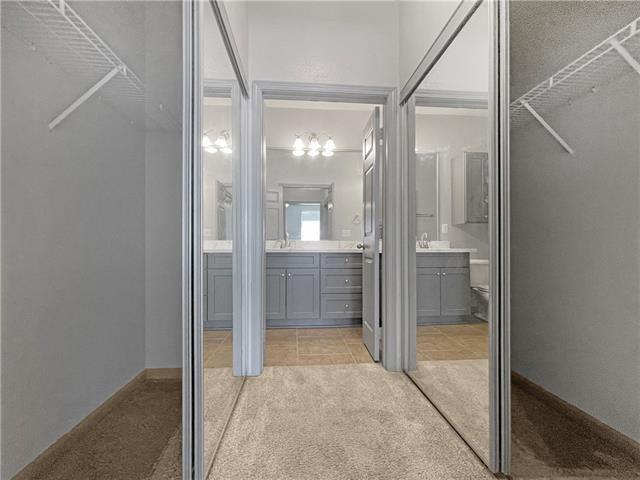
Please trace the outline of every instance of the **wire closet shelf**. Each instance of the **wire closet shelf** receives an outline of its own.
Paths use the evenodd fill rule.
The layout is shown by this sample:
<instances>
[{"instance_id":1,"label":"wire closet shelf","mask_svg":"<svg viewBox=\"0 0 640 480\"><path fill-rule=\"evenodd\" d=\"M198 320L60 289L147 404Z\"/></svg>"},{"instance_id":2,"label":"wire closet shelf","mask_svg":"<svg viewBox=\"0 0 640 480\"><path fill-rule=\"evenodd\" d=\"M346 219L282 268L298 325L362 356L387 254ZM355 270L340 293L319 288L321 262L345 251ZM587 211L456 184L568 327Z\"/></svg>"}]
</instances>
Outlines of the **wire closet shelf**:
<instances>
[{"instance_id":1,"label":"wire closet shelf","mask_svg":"<svg viewBox=\"0 0 640 480\"><path fill-rule=\"evenodd\" d=\"M639 17L562 69L511 103L510 108L511 126L515 128L519 127L534 119L530 108L542 116L580 97L595 90L619 76L629 72L631 68L640 74L640 65L636 59L640 59L640 52Z\"/></svg>"},{"instance_id":2,"label":"wire closet shelf","mask_svg":"<svg viewBox=\"0 0 640 480\"><path fill-rule=\"evenodd\" d=\"M145 85L138 76L81 17L65 0L19 0L3 3L2 26L23 42L32 50L41 54L51 63L57 65L66 73L73 76L78 83L86 86L86 90L72 103L49 123L49 128L53 129L70 115L83 103L99 91L101 97L135 123L144 123L146 115L158 120L155 115L149 115Z\"/></svg>"}]
</instances>

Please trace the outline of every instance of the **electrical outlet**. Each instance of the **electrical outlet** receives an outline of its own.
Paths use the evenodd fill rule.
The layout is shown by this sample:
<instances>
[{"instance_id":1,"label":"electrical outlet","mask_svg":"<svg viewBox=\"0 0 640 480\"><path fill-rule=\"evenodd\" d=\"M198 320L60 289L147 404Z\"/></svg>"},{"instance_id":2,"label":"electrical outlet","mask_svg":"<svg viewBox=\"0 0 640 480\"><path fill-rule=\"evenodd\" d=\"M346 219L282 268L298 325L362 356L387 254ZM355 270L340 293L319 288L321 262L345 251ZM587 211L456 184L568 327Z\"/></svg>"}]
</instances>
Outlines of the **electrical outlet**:
<instances>
[{"instance_id":1,"label":"electrical outlet","mask_svg":"<svg viewBox=\"0 0 640 480\"><path fill-rule=\"evenodd\" d=\"M441 233L443 234L447 234L448 232L448 224L444 224L444 222L441 226Z\"/></svg>"}]
</instances>

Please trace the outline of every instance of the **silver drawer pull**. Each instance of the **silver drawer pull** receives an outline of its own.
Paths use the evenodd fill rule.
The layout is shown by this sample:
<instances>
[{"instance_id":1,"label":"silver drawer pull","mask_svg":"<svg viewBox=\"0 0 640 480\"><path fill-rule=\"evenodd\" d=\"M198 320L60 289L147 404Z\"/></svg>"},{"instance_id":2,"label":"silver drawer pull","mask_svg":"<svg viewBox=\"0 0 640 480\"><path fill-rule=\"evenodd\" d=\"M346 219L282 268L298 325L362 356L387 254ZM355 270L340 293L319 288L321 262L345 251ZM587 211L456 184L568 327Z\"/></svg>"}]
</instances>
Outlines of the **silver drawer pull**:
<instances>
[{"instance_id":1,"label":"silver drawer pull","mask_svg":"<svg viewBox=\"0 0 640 480\"><path fill-rule=\"evenodd\" d=\"M345 309L349 309L349 304L345 304Z\"/></svg>"},{"instance_id":2,"label":"silver drawer pull","mask_svg":"<svg viewBox=\"0 0 640 480\"><path fill-rule=\"evenodd\" d=\"M345 263L348 263L349 262L349 258L345 258Z\"/></svg>"},{"instance_id":3,"label":"silver drawer pull","mask_svg":"<svg viewBox=\"0 0 640 480\"><path fill-rule=\"evenodd\" d=\"M442 275L445 276L446 276L446 272L442 272Z\"/></svg>"},{"instance_id":4,"label":"silver drawer pull","mask_svg":"<svg viewBox=\"0 0 640 480\"><path fill-rule=\"evenodd\" d=\"M349 284L350 280L348 279L346 279L344 280L345 284Z\"/></svg>"},{"instance_id":5,"label":"silver drawer pull","mask_svg":"<svg viewBox=\"0 0 640 480\"><path fill-rule=\"evenodd\" d=\"M283 274L282 272L281 277L283 277L284 279L285 275L284 272Z\"/></svg>"}]
</instances>

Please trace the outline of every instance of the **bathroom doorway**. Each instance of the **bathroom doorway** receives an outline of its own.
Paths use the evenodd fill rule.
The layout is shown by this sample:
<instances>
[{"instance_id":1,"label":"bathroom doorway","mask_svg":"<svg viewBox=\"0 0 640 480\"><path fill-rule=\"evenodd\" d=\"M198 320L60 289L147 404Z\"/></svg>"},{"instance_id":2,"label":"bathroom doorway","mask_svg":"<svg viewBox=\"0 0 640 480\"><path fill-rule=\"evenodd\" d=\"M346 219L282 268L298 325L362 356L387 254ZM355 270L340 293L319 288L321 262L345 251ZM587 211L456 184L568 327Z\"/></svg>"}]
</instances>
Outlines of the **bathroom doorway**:
<instances>
[{"instance_id":1,"label":"bathroom doorway","mask_svg":"<svg viewBox=\"0 0 640 480\"><path fill-rule=\"evenodd\" d=\"M266 193L264 206L266 267L265 276L265 366L278 366L371 363L379 359L380 310L373 308L379 295L371 256L365 253L365 239L372 239L379 195L379 180L374 181L377 171L372 140L381 130L380 107L368 104L267 99L264 103L264 128Z\"/></svg>"},{"instance_id":2,"label":"bathroom doorway","mask_svg":"<svg viewBox=\"0 0 640 480\"><path fill-rule=\"evenodd\" d=\"M261 162L265 187L262 209L264 222L264 306L262 348L265 366L384 362L384 281L384 255L380 234L383 230L384 172L388 141L383 128L388 110L390 89L346 87L341 91L332 88L311 86L307 92L296 91L293 87L265 85L256 101L263 102L259 118L253 120L260 128L263 157Z\"/></svg>"}]
</instances>

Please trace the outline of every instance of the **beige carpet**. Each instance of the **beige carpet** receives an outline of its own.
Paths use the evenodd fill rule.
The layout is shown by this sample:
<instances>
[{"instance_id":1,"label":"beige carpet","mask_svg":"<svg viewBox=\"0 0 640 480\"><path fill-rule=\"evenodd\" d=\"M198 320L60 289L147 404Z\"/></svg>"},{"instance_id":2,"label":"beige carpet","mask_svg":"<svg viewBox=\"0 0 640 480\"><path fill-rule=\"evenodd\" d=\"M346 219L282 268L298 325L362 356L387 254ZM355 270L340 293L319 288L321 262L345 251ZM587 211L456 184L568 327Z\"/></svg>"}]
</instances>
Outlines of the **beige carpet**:
<instances>
[{"instance_id":1,"label":"beige carpet","mask_svg":"<svg viewBox=\"0 0 640 480\"><path fill-rule=\"evenodd\" d=\"M488 359L475 359L473 360L453 360L419 361L415 372L411 372L411 376L434 404L449 420L482 458L489 459L489 384Z\"/></svg>"},{"instance_id":2,"label":"beige carpet","mask_svg":"<svg viewBox=\"0 0 640 480\"><path fill-rule=\"evenodd\" d=\"M205 471L209 468L219 444L225 427L231 415L238 393L242 386L243 378L233 377L232 368L204 368L204 388L205 392L204 407L204 461ZM178 429L171 438L155 466L150 480L172 480L181 478L181 429Z\"/></svg>"},{"instance_id":3,"label":"beige carpet","mask_svg":"<svg viewBox=\"0 0 640 480\"><path fill-rule=\"evenodd\" d=\"M77 437L72 438L58 456L34 464L29 480L113 480L117 479L142 480L149 478L159 457L165 448L171 437L178 429L180 424L181 396L181 382L177 380L145 380L126 393L92 428Z\"/></svg>"},{"instance_id":4,"label":"beige carpet","mask_svg":"<svg viewBox=\"0 0 640 480\"><path fill-rule=\"evenodd\" d=\"M476 480L493 477L404 374L388 372L376 364L325 366L267 367L261 377L248 377L214 462L209 479L321 479L325 480L342 479L461 479Z\"/></svg>"},{"instance_id":5,"label":"beige carpet","mask_svg":"<svg viewBox=\"0 0 640 480\"><path fill-rule=\"evenodd\" d=\"M205 471L210 466L226 425L231 414L239 391L244 380L240 377L234 377L231 368L204 368L204 388L205 392L204 407L204 461Z\"/></svg>"}]
</instances>

